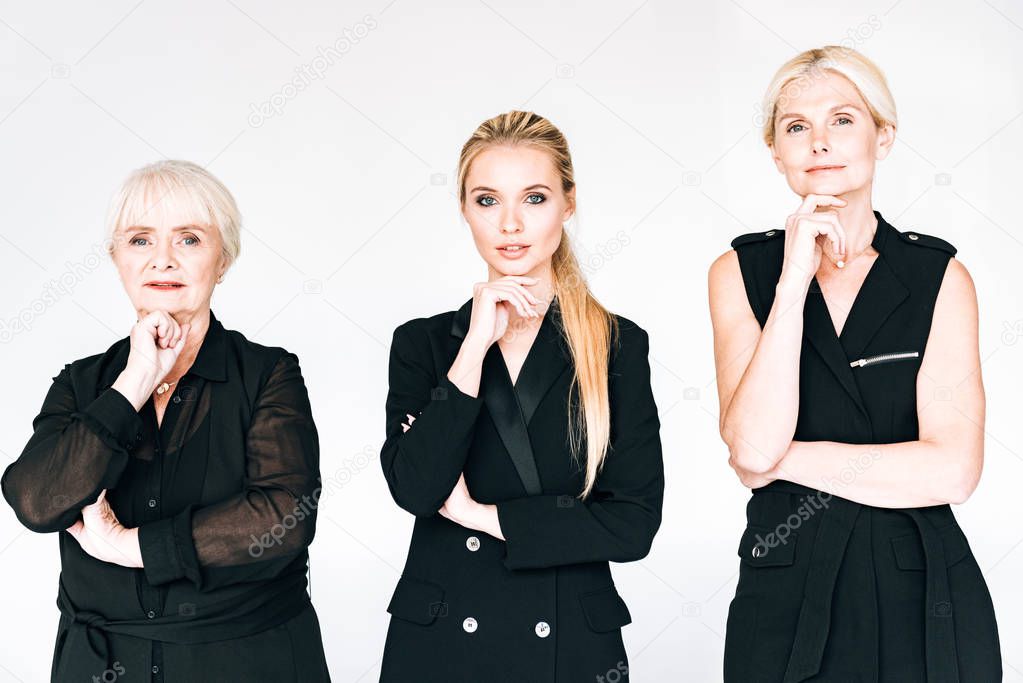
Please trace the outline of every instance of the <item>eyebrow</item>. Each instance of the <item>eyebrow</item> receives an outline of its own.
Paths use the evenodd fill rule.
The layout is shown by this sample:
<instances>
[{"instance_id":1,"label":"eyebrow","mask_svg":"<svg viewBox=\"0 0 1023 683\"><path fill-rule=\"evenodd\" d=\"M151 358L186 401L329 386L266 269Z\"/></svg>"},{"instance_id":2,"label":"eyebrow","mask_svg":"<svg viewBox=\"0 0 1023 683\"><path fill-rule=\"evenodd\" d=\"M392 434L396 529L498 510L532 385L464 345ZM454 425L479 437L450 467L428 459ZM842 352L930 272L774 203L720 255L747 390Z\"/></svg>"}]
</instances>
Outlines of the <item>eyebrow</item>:
<instances>
[{"instance_id":1,"label":"eyebrow","mask_svg":"<svg viewBox=\"0 0 1023 683\"><path fill-rule=\"evenodd\" d=\"M206 228L200 225L189 224L188 225L177 226L171 229L174 232L190 231L191 232L206 232ZM148 226L136 225L134 226L128 226L124 228L124 231L155 231L155 228Z\"/></svg>"},{"instance_id":2,"label":"eyebrow","mask_svg":"<svg viewBox=\"0 0 1023 683\"><path fill-rule=\"evenodd\" d=\"M842 109L853 109L863 114L863 109L853 103L845 103L834 106L828 110L829 114ZM783 115L778 118L778 123L789 118L805 118L802 114L796 113L788 113Z\"/></svg>"},{"instance_id":3,"label":"eyebrow","mask_svg":"<svg viewBox=\"0 0 1023 683\"><path fill-rule=\"evenodd\" d=\"M552 190L547 186L543 184L534 184L523 189L522 191L524 192L536 189L545 189L550 192ZM492 188L487 187L483 186L477 186L470 191L473 193L480 191L495 193L499 193L498 191Z\"/></svg>"}]
</instances>

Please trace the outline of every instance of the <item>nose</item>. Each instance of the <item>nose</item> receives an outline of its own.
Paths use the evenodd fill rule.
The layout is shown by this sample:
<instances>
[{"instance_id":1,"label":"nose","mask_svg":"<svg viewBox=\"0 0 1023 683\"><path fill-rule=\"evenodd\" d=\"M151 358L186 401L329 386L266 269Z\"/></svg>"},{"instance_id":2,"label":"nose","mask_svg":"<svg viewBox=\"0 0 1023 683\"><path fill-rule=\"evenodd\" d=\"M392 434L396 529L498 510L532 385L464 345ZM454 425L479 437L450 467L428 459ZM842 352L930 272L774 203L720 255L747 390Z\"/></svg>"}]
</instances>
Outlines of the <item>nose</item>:
<instances>
[{"instance_id":1,"label":"nose","mask_svg":"<svg viewBox=\"0 0 1023 683\"><path fill-rule=\"evenodd\" d=\"M159 240L155 246L150 263L150 268L161 271L173 269L177 267L177 265L173 250L173 245L171 240Z\"/></svg>"},{"instance_id":2,"label":"nose","mask_svg":"<svg viewBox=\"0 0 1023 683\"><path fill-rule=\"evenodd\" d=\"M500 229L503 234L511 234L523 231L522 222L515 207L505 209L500 218Z\"/></svg>"},{"instance_id":3,"label":"nose","mask_svg":"<svg viewBox=\"0 0 1023 683\"><path fill-rule=\"evenodd\" d=\"M827 140L822 134L818 136L815 136L812 142L812 150L814 154L825 153L829 151L829 146Z\"/></svg>"}]
</instances>

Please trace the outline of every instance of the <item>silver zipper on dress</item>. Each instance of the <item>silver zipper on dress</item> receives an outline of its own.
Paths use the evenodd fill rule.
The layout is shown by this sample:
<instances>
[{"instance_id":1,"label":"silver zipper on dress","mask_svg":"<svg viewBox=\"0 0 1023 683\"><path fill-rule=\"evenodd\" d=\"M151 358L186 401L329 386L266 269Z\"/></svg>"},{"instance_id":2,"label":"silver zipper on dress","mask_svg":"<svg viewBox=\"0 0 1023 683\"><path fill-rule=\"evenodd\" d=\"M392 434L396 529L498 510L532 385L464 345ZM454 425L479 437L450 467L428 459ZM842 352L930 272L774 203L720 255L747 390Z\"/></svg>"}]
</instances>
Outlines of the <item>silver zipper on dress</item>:
<instances>
[{"instance_id":1,"label":"silver zipper on dress","mask_svg":"<svg viewBox=\"0 0 1023 683\"><path fill-rule=\"evenodd\" d=\"M861 367L872 364L892 361L909 358L915 358L919 356L919 352L915 351L909 352L902 352L877 355L859 359L850 363L850 367Z\"/></svg>"}]
</instances>

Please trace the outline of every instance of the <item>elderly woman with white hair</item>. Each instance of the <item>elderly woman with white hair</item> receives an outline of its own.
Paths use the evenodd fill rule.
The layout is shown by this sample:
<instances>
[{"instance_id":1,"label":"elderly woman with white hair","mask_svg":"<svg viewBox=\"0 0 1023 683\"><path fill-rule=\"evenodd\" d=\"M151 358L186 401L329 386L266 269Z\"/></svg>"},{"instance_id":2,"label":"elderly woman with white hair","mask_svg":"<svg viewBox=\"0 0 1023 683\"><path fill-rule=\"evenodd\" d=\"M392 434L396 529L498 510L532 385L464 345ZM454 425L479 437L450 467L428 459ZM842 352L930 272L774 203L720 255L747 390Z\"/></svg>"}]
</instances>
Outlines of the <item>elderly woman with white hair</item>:
<instances>
[{"instance_id":1,"label":"elderly woman with white hair","mask_svg":"<svg viewBox=\"0 0 1023 683\"><path fill-rule=\"evenodd\" d=\"M129 334L104 352L70 363L54 378L23 453L3 474L2 493L24 525L35 532L59 532L61 571L57 602L61 612L51 672L51 680L184 681L329 681L318 620L306 591L307 548L313 538L319 492L318 437L297 357L281 348L262 346L224 328L209 308L213 291L239 253L240 218L232 194L205 169L184 161L161 161L133 172L114 199L109 220L110 253L138 319Z\"/></svg>"}]
</instances>

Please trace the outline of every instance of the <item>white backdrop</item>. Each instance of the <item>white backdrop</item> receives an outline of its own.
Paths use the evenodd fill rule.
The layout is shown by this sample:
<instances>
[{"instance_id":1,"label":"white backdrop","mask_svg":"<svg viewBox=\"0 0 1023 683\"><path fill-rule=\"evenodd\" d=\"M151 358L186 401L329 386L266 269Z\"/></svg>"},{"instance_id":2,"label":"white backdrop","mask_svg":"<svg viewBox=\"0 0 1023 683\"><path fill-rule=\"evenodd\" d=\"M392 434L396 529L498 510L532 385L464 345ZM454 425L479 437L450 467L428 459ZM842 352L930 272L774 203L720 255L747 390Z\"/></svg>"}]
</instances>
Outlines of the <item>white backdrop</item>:
<instances>
[{"instance_id":1,"label":"white backdrop","mask_svg":"<svg viewBox=\"0 0 1023 683\"><path fill-rule=\"evenodd\" d=\"M453 180L459 147L480 121L510 108L529 108L546 115L565 132L574 153L580 206L576 237L597 297L650 332L654 389L661 415L667 482L664 522L648 559L612 568L635 621L623 630L635 681L720 681L726 610L734 589L747 493L733 476L717 432L717 404L706 288L707 268L737 234L779 226L798 203L769 159L758 133L759 99L775 69L800 50L839 41L863 51L885 70L899 106L900 128L893 155L879 166L874 205L898 228L937 234L953 243L977 284L981 314L981 353L988 400L985 473L974 497L956 510L993 593L1002 638L1006 681L1023 681L1023 525L1017 484L1023 473L1019 389L1023 358L1023 234L1018 221L1019 161L1023 140L1023 4L1018 0L867 0L824 11L819 2L547 2L496 0L420 3L409 0L279 3L268 0L27 2L0 1L0 326L0 466L18 457L51 379L67 361L102 351L127 332L135 316L99 246L107 198L130 169L166 156L207 164L234 192L245 217L242 256L215 295L214 310L227 327L299 354L321 434L323 480L334 492L324 498L312 555L312 585L334 681L376 681L388 616L384 610L404 561L413 520L391 501L380 468L388 346L393 328L408 319L457 308L486 273L457 210ZM0 508L0 579L5 616L0 641L0 682L46 680L56 625L57 540L22 529L8 507Z\"/></svg>"}]
</instances>

